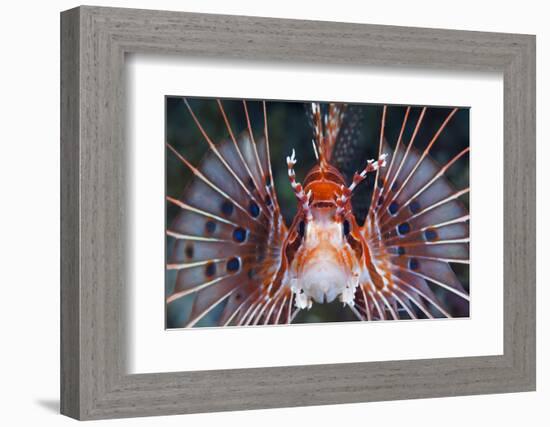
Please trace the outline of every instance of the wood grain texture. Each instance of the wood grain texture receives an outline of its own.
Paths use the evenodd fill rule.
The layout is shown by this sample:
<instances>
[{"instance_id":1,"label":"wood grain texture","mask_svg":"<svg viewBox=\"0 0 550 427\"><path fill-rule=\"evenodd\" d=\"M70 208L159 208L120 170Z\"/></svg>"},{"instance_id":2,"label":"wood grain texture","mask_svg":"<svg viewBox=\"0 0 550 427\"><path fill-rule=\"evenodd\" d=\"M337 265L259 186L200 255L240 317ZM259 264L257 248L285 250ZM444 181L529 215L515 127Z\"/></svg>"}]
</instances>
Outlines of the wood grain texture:
<instances>
[{"instance_id":1,"label":"wood grain texture","mask_svg":"<svg viewBox=\"0 0 550 427\"><path fill-rule=\"evenodd\" d=\"M79 101L80 92L79 82L79 10L70 10L63 15L61 21L61 77L62 99L60 115L61 119L60 135L61 139L60 162L62 166L61 187L61 270L61 340L61 412L77 418L80 412L80 388L79 375L80 371L79 342L79 302L80 298L79 291L79 181Z\"/></svg>"},{"instance_id":2,"label":"wood grain texture","mask_svg":"<svg viewBox=\"0 0 550 427\"><path fill-rule=\"evenodd\" d=\"M534 390L535 382L535 36L383 26L108 8L82 7L62 13L62 149L62 368L61 387L62 413L78 419L92 419L296 406ZM245 60L286 61L300 67L309 65L358 67L370 65L443 69L501 71L504 76L504 329L504 355L498 356L210 371L128 375L125 368L126 348L125 300L129 275L126 253L129 235L126 221L126 166L124 56L129 53L173 54L186 56Z\"/></svg>"}]
</instances>

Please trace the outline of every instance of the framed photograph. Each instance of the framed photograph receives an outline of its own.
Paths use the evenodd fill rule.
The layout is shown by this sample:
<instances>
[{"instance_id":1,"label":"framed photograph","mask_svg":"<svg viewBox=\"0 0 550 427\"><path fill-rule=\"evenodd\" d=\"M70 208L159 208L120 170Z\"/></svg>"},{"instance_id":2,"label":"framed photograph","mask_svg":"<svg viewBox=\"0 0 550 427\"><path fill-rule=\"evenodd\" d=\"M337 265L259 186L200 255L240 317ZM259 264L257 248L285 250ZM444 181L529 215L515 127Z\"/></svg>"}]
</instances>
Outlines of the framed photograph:
<instances>
[{"instance_id":1,"label":"framed photograph","mask_svg":"<svg viewBox=\"0 0 550 427\"><path fill-rule=\"evenodd\" d=\"M469 165L469 108L361 105L340 103L194 99L169 96L166 100L167 249L167 328L213 326L253 326L304 323L469 317ZM414 148L417 140L428 143L423 149ZM270 126L268 117L275 117L277 127ZM215 132L217 122L225 122L225 127ZM201 158L198 168L191 160ZM431 158L444 158L441 165ZM450 184L451 176L460 188ZM245 130L236 134L233 128Z\"/></svg>"},{"instance_id":2,"label":"framed photograph","mask_svg":"<svg viewBox=\"0 0 550 427\"><path fill-rule=\"evenodd\" d=\"M79 6L61 14L61 162L62 166L61 413L79 419L146 416L535 390L535 36Z\"/></svg>"}]
</instances>

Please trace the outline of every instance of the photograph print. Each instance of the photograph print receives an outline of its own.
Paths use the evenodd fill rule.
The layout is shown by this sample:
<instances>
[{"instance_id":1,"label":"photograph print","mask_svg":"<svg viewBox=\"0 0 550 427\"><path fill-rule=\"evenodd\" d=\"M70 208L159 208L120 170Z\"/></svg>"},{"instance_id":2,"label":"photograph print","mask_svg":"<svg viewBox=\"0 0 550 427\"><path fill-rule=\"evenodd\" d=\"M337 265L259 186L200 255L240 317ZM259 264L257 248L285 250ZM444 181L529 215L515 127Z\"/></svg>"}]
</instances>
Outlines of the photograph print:
<instances>
[{"instance_id":1,"label":"photograph print","mask_svg":"<svg viewBox=\"0 0 550 427\"><path fill-rule=\"evenodd\" d=\"M469 243L469 192L470 108L455 106L392 105L165 96L166 245L165 270L166 328L259 326L358 321L388 321L461 318L470 316Z\"/></svg>"}]
</instances>

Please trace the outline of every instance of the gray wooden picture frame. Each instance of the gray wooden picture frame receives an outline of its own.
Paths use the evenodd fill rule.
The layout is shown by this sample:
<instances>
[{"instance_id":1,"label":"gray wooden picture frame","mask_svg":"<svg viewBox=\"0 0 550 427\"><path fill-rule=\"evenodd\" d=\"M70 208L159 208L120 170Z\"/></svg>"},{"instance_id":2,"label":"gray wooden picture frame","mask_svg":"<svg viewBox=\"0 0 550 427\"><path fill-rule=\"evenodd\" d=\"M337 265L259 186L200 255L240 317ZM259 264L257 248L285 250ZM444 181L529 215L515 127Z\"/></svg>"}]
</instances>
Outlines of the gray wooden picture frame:
<instances>
[{"instance_id":1,"label":"gray wooden picture frame","mask_svg":"<svg viewBox=\"0 0 550 427\"><path fill-rule=\"evenodd\" d=\"M79 419L94 419L329 404L460 395L528 391L535 389L535 36L461 31L156 11L91 7L81 7L61 13L61 413ZM175 54L185 56L297 62L304 64L376 65L458 70L490 70L504 73L504 354L497 356L436 359L128 375L126 369L125 289L128 266L126 258L126 173L124 61L127 53Z\"/></svg>"}]
</instances>

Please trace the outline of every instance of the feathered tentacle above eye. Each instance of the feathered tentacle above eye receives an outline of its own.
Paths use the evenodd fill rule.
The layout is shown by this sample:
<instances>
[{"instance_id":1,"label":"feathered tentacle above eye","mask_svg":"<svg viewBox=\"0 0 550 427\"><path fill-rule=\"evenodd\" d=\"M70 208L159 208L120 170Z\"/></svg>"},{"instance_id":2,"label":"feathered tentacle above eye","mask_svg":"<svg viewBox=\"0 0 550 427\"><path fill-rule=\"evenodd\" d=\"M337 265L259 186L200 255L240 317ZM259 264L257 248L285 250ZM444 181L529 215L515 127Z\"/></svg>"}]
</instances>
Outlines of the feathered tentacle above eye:
<instances>
[{"instance_id":1,"label":"feathered tentacle above eye","mask_svg":"<svg viewBox=\"0 0 550 427\"><path fill-rule=\"evenodd\" d=\"M456 190L445 176L450 167L469 153L469 147L456 154L443 165L438 165L428 154L457 110L453 108L421 153L413 146L427 109L422 109L408 144L404 144L403 137L410 110L410 106L405 112L399 136L393 150L385 140L384 133L385 108L383 112L379 146L381 152L388 153L388 166L378 170L371 202L363 232L373 259L374 268L381 275L384 286L375 286L367 282L362 284L356 295L359 301L358 315L363 318L397 318L403 316L415 319L419 315L427 317L450 317L449 310L436 294L450 293L468 302L469 296L449 264L454 263L469 264L469 213L459 198L468 194L469 188Z\"/></svg>"},{"instance_id":2,"label":"feathered tentacle above eye","mask_svg":"<svg viewBox=\"0 0 550 427\"><path fill-rule=\"evenodd\" d=\"M189 295L194 295L192 309L185 326L193 326L216 307L226 304L217 322L221 325L246 325L264 323L284 323L290 321L292 306L289 302L290 293L276 281L281 261L281 245L288 231L282 219L273 183L269 154L269 143L266 123L261 138L255 139L250 123L247 105L243 102L248 128L236 138L220 100L218 105L230 136L216 145L205 132L186 99L189 112L200 131L209 149L200 166L196 167L171 145L167 145L168 152L179 160L181 164L192 172L193 178L180 199L169 195L166 202L179 208L180 212L167 230L168 239L174 240L167 268L178 272L173 293L166 298L168 303ZM266 106L263 102L264 120L266 117Z\"/></svg>"}]
</instances>

